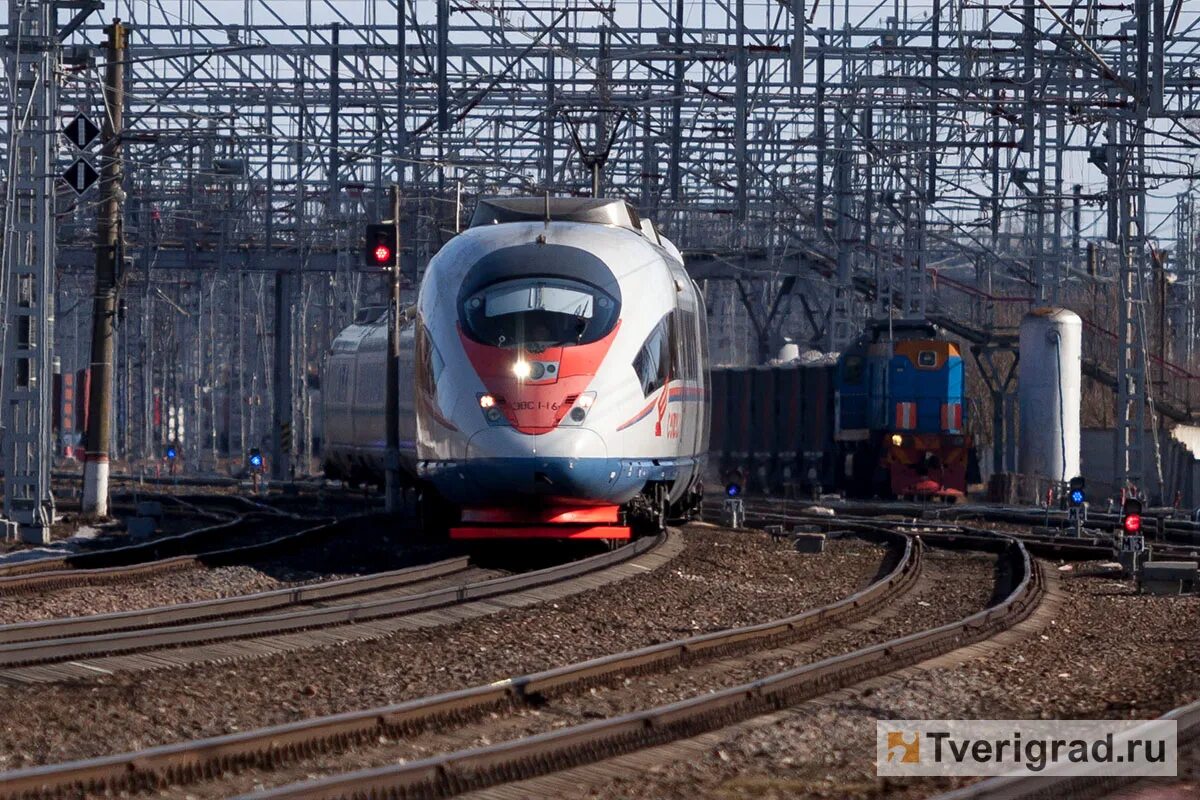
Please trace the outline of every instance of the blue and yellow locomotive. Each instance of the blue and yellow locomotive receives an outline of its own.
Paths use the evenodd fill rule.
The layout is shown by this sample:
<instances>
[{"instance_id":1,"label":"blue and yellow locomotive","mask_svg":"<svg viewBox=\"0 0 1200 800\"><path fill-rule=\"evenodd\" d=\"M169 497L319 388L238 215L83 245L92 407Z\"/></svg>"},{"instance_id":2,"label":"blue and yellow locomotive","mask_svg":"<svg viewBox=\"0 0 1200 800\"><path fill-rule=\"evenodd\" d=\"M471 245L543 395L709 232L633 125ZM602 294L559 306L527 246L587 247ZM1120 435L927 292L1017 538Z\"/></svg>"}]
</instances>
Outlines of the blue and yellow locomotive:
<instances>
[{"instance_id":1,"label":"blue and yellow locomotive","mask_svg":"<svg viewBox=\"0 0 1200 800\"><path fill-rule=\"evenodd\" d=\"M835 365L823 360L810 363L713 370L712 464L718 465L722 482L739 484L750 491L772 494L838 489L859 497L957 498L965 495L968 480L977 480L971 440L967 434L963 357L957 344L938 337L932 325L922 323L873 328L842 353Z\"/></svg>"},{"instance_id":2,"label":"blue and yellow locomotive","mask_svg":"<svg viewBox=\"0 0 1200 800\"><path fill-rule=\"evenodd\" d=\"M966 432L966 405L963 357L956 343L939 338L931 325L924 324L895 328L870 330L839 357L835 380L837 386L835 438L843 458L845 489L860 495L958 498L965 494L972 463L972 443Z\"/></svg>"}]
</instances>

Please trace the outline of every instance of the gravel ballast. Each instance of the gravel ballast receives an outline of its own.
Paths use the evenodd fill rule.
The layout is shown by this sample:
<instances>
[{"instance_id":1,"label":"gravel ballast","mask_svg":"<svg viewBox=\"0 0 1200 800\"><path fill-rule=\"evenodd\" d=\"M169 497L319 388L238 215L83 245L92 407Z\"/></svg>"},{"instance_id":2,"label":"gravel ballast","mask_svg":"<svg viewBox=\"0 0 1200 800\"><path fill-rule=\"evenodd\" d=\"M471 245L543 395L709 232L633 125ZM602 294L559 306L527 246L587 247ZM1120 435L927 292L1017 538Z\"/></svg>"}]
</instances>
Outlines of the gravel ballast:
<instances>
[{"instance_id":1,"label":"gravel ballast","mask_svg":"<svg viewBox=\"0 0 1200 800\"><path fill-rule=\"evenodd\" d=\"M1200 596L1154 597L1134 594L1130 583L1086 564L1062 573L1063 604L1048 624L1001 653L967 663L915 672L877 688L848 692L848 699L812 704L781 714L767 724L730 727L717 735L718 743L690 762L661 764L638 780L584 786L564 797L681 798L896 798L911 800L958 786L944 779L883 780L875 777L875 721L880 718L940 719L945 718L1032 719L1150 718L1200 697L1200 672L1193 667L1200 650Z\"/></svg>"},{"instance_id":2,"label":"gravel ballast","mask_svg":"<svg viewBox=\"0 0 1200 800\"><path fill-rule=\"evenodd\" d=\"M762 534L692 526L683 533L686 547L678 557L653 572L551 603L387 638L236 663L130 675L103 676L74 684L15 688L0 695L0 767L7 769L123 751L390 703L721 628L763 621L825 604L859 589L878 576L885 550L857 540L833 541L824 556L799 556L788 542L773 542Z\"/></svg>"},{"instance_id":3,"label":"gravel ballast","mask_svg":"<svg viewBox=\"0 0 1200 800\"><path fill-rule=\"evenodd\" d=\"M600 687L550 700L546 705L509 715L499 715L447 732L435 732L348 753L312 759L267 776L252 771L219 784L190 790L188 794L203 798L221 797L223 791L239 792L319 776L413 760L452 750L518 738L660 705L761 678L771 674L961 618L987 606L993 590L994 555L931 550L927 552L920 582L861 625L832 629L794 647L777 648L748 656L722 659L671 672L626 679L621 685L609 688Z\"/></svg>"},{"instance_id":4,"label":"gravel ballast","mask_svg":"<svg viewBox=\"0 0 1200 800\"><path fill-rule=\"evenodd\" d=\"M296 552L267 560L229 566L207 567L201 561L172 571L135 576L123 582L0 596L0 625L65 617L76 617L150 608L230 597L397 569L440 560L451 555L451 549L444 543L423 539L403 540L398 536L381 535L377 528L364 526L363 532L303 546ZM281 533L289 532L297 526L290 521Z\"/></svg>"}]
</instances>

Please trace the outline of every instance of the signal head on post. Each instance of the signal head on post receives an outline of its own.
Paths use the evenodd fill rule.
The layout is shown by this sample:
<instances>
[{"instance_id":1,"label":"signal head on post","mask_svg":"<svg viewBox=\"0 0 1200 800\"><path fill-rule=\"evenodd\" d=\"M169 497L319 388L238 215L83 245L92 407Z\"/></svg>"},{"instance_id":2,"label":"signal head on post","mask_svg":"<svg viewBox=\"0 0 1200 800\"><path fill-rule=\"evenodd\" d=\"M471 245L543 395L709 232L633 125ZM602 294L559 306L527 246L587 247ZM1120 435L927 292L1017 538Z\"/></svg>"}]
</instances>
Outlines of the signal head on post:
<instances>
[{"instance_id":1,"label":"signal head on post","mask_svg":"<svg viewBox=\"0 0 1200 800\"><path fill-rule=\"evenodd\" d=\"M1142 530L1142 512L1143 508L1142 503L1139 499L1133 498L1125 499L1122 509L1122 528L1127 535L1140 535Z\"/></svg>"},{"instance_id":2,"label":"signal head on post","mask_svg":"<svg viewBox=\"0 0 1200 800\"><path fill-rule=\"evenodd\" d=\"M174 460L177 455L177 450L176 446L172 444L166 448L166 456L168 460Z\"/></svg>"},{"instance_id":3,"label":"signal head on post","mask_svg":"<svg viewBox=\"0 0 1200 800\"><path fill-rule=\"evenodd\" d=\"M251 448L248 453L248 462L251 469L260 470L263 466L263 457L260 450L257 448Z\"/></svg>"},{"instance_id":4,"label":"signal head on post","mask_svg":"<svg viewBox=\"0 0 1200 800\"><path fill-rule=\"evenodd\" d=\"M1069 480L1068 491L1068 498L1071 505L1076 506L1080 506L1086 501L1085 486L1085 482L1083 477L1076 477Z\"/></svg>"},{"instance_id":5,"label":"signal head on post","mask_svg":"<svg viewBox=\"0 0 1200 800\"><path fill-rule=\"evenodd\" d=\"M377 268L391 268L395 265L397 257L397 246L395 226L390 223L371 223L366 226L363 254L365 265Z\"/></svg>"}]
</instances>

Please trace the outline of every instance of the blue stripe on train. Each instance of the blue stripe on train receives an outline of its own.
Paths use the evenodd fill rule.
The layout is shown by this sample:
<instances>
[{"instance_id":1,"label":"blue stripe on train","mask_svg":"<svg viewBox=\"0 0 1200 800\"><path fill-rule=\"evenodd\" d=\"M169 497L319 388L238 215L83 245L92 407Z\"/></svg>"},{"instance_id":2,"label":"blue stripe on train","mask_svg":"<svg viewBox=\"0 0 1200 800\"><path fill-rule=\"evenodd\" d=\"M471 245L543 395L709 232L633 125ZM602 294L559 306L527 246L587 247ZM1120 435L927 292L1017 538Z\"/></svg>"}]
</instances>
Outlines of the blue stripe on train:
<instances>
[{"instance_id":1,"label":"blue stripe on train","mask_svg":"<svg viewBox=\"0 0 1200 800\"><path fill-rule=\"evenodd\" d=\"M647 459L594 458L582 459L529 457L516 458L475 459L470 461L427 461L418 463L418 476L430 481L445 498L454 503L469 506L509 506L540 497L584 500L600 503L624 504L638 494L648 481L675 481L695 465L703 463L703 458Z\"/></svg>"}]
</instances>

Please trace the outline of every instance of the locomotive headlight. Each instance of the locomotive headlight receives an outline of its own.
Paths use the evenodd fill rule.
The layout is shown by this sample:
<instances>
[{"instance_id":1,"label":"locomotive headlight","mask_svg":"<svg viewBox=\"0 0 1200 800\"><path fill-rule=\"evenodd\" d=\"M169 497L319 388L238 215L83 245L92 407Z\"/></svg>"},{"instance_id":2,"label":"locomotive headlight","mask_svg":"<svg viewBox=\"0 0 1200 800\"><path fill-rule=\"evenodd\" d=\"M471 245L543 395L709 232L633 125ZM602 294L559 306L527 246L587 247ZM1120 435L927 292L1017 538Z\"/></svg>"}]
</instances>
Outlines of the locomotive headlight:
<instances>
[{"instance_id":1,"label":"locomotive headlight","mask_svg":"<svg viewBox=\"0 0 1200 800\"><path fill-rule=\"evenodd\" d=\"M579 395L572 403L570 410L560 422L564 425L578 425L583 423L587 417L595 399L595 392L588 392Z\"/></svg>"},{"instance_id":2,"label":"locomotive headlight","mask_svg":"<svg viewBox=\"0 0 1200 800\"><path fill-rule=\"evenodd\" d=\"M903 439L900 434L894 434L891 438L892 445L898 447L902 446Z\"/></svg>"},{"instance_id":3,"label":"locomotive headlight","mask_svg":"<svg viewBox=\"0 0 1200 800\"><path fill-rule=\"evenodd\" d=\"M513 365L512 369L514 376L520 379L525 379L530 377L532 370L530 363L524 360L517 360Z\"/></svg>"},{"instance_id":4,"label":"locomotive headlight","mask_svg":"<svg viewBox=\"0 0 1200 800\"><path fill-rule=\"evenodd\" d=\"M509 424L501 408L504 403L504 398L492 395L488 393L479 393L477 398L479 405L487 423L492 426L503 425Z\"/></svg>"}]
</instances>

